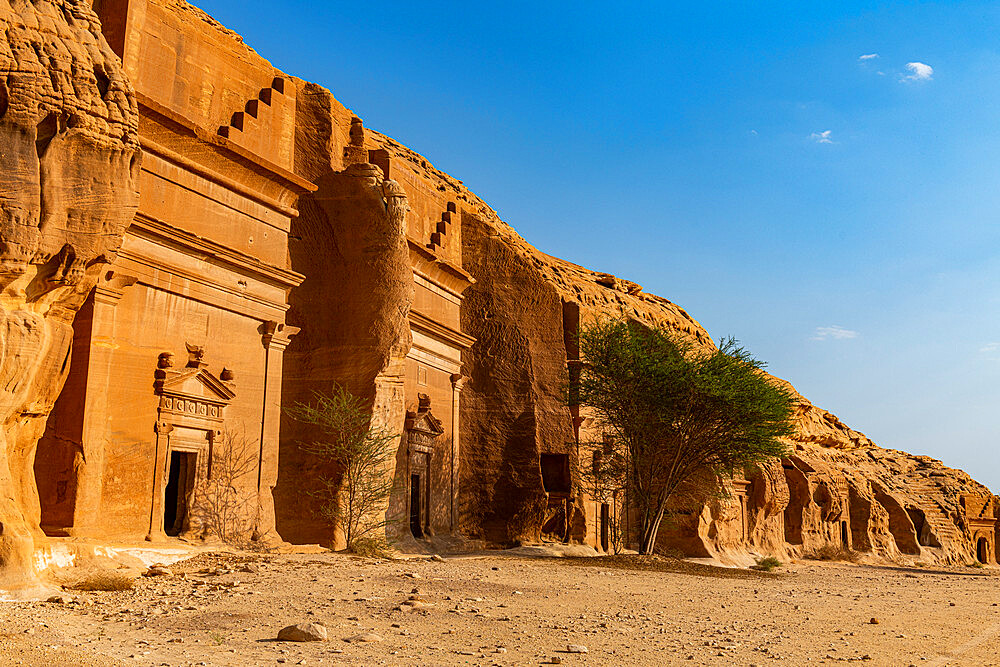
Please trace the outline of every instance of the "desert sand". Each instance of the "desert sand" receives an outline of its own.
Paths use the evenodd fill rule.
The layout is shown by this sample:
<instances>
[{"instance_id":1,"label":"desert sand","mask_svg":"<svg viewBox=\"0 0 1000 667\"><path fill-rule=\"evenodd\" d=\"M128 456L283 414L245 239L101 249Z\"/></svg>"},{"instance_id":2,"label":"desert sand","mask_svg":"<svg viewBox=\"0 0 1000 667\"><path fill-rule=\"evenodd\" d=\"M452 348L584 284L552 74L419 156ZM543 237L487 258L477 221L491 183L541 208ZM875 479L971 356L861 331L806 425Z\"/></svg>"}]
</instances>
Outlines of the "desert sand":
<instances>
[{"instance_id":1,"label":"desert sand","mask_svg":"<svg viewBox=\"0 0 1000 667\"><path fill-rule=\"evenodd\" d=\"M804 561L786 564L769 573L654 557L536 558L505 556L502 552L432 559L365 559L339 554L254 555L206 554L169 566L169 575L140 578L130 592L67 592L68 602L7 602L0 605L0 665L334 665L338 664L489 665L644 665L651 664L744 665L864 663L870 665L984 665L1000 663L1000 595L995 571L975 568L913 568ZM304 643L275 641L279 629L292 623L322 623L330 633L327 641ZM586 653L570 652L570 645L586 648Z\"/></svg>"}]
</instances>

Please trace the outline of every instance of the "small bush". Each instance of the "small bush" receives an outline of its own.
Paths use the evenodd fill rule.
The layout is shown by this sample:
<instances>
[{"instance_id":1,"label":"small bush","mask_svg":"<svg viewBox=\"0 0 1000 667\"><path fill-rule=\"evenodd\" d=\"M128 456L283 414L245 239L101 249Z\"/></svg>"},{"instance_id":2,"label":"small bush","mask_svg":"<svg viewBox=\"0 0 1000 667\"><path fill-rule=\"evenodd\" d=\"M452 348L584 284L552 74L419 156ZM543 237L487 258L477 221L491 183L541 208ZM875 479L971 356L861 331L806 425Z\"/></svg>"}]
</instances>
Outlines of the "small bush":
<instances>
[{"instance_id":1,"label":"small bush","mask_svg":"<svg viewBox=\"0 0 1000 667\"><path fill-rule=\"evenodd\" d=\"M362 557L373 558L388 558L392 556L392 550L389 545L384 539L364 537L355 540L353 545L348 550L355 555Z\"/></svg>"},{"instance_id":2,"label":"small bush","mask_svg":"<svg viewBox=\"0 0 1000 667\"><path fill-rule=\"evenodd\" d=\"M967 563L967 567L974 568L982 568L985 566L980 562L976 561L972 561L972 562Z\"/></svg>"},{"instance_id":3,"label":"small bush","mask_svg":"<svg viewBox=\"0 0 1000 667\"><path fill-rule=\"evenodd\" d=\"M778 567L782 566L781 561L771 555L757 560L753 569L769 572Z\"/></svg>"},{"instance_id":4,"label":"small bush","mask_svg":"<svg viewBox=\"0 0 1000 667\"><path fill-rule=\"evenodd\" d=\"M75 590L84 591L121 591L133 589L136 581L131 577L125 574L113 571L100 571L88 575L70 587Z\"/></svg>"},{"instance_id":5,"label":"small bush","mask_svg":"<svg viewBox=\"0 0 1000 667\"><path fill-rule=\"evenodd\" d=\"M681 550L673 547L661 548L658 547L654 549L654 554L665 558L674 559L684 559L687 555Z\"/></svg>"},{"instance_id":6,"label":"small bush","mask_svg":"<svg viewBox=\"0 0 1000 667\"><path fill-rule=\"evenodd\" d=\"M842 546L836 546L831 544L827 544L803 555L807 559L823 561L845 561L855 563L859 561L860 557L856 552Z\"/></svg>"}]
</instances>

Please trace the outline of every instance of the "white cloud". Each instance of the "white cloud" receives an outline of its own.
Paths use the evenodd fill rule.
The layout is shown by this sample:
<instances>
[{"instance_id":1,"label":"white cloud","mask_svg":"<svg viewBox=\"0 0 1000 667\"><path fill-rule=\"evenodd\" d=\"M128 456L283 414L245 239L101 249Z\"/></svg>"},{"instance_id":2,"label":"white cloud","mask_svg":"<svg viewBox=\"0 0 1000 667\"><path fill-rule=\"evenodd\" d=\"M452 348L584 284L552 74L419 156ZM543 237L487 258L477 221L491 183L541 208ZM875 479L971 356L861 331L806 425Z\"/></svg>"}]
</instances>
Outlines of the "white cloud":
<instances>
[{"instance_id":1,"label":"white cloud","mask_svg":"<svg viewBox=\"0 0 1000 667\"><path fill-rule=\"evenodd\" d=\"M812 132L809 138L817 143L824 144L833 144L834 142L831 137L832 131L830 130L826 130L821 132Z\"/></svg>"},{"instance_id":2,"label":"white cloud","mask_svg":"<svg viewBox=\"0 0 1000 667\"><path fill-rule=\"evenodd\" d=\"M1000 342L990 342L981 347L979 351L981 353L989 355L1000 353Z\"/></svg>"},{"instance_id":3,"label":"white cloud","mask_svg":"<svg viewBox=\"0 0 1000 667\"><path fill-rule=\"evenodd\" d=\"M810 339L820 341L831 339L837 340L854 339L860 336L859 332L844 328L838 325L834 325L823 327L816 327L814 334Z\"/></svg>"},{"instance_id":4,"label":"white cloud","mask_svg":"<svg viewBox=\"0 0 1000 667\"><path fill-rule=\"evenodd\" d=\"M758 131L754 129L751 129L749 133L753 136L758 136Z\"/></svg>"},{"instance_id":5,"label":"white cloud","mask_svg":"<svg viewBox=\"0 0 1000 667\"><path fill-rule=\"evenodd\" d=\"M861 55L858 59L860 61L866 61L879 58L879 53L873 53L871 54L865 54Z\"/></svg>"},{"instance_id":6,"label":"white cloud","mask_svg":"<svg viewBox=\"0 0 1000 667\"><path fill-rule=\"evenodd\" d=\"M903 80L912 81L927 81L932 79L934 71L932 67L924 63L918 62L910 62L906 64L906 68L911 72L911 74L903 76Z\"/></svg>"}]
</instances>

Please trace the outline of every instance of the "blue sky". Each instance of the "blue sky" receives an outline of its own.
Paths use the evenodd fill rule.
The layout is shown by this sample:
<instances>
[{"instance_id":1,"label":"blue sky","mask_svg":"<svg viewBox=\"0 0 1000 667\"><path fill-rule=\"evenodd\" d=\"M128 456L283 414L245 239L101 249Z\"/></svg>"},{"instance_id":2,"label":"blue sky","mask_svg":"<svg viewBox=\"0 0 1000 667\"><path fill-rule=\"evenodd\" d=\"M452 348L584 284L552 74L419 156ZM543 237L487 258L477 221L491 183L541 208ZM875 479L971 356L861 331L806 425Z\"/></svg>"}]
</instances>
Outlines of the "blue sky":
<instances>
[{"instance_id":1,"label":"blue sky","mask_svg":"<svg viewBox=\"0 0 1000 667\"><path fill-rule=\"evenodd\" d=\"M655 3L315 3L248 0L202 0L200 6L237 32L280 69L324 85L373 127L412 147L478 193L528 240L550 254L631 279L687 308L716 338L733 334L808 397L885 446L938 457L1000 491L1000 223L1000 4L971 2Z\"/></svg>"}]
</instances>

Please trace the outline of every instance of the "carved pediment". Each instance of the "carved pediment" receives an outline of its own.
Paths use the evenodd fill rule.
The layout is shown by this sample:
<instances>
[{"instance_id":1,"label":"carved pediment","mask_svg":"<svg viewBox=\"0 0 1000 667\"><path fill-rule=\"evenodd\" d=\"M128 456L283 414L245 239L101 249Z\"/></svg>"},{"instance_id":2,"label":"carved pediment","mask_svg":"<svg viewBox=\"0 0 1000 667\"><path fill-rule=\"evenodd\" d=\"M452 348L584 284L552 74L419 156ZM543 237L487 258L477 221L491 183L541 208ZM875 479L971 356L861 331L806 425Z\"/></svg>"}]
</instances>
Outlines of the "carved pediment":
<instances>
[{"instance_id":1,"label":"carved pediment","mask_svg":"<svg viewBox=\"0 0 1000 667\"><path fill-rule=\"evenodd\" d=\"M235 396L233 383L224 380L208 371L200 356L195 363L191 363L185 368L174 370L170 361L169 353L160 356L160 367L156 372L155 391L160 397L159 407L161 414L220 421L223 417L223 410Z\"/></svg>"},{"instance_id":2,"label":"carved pediment","mask_svg":"<svg viewBox=\"0 0 1000 667\"><path fill-rule=\"evenodd\" d=\"M410 412L407 413L406 429L410 432L416 432L425 434L432 437L436 437L441 435L445 432L443 427L441 421L436 419L429 411L423 414Z\"/></svg>"},{"instance_id":3,"label":"carved pediment","mask_svg":"<svg viewBox=\"0 0 1000 667\"><path fill-rule=\"evenodd\" d=\"M445 432L440 420L434 417L430 408L430 398L420 393L418 410L412 411L407 411L405 425L408 441L412 444L429 446L434 440Z\"/></svg>"},{"instance_id":4,"label":"carved pediment","mask_svg":"<svg viewBox=\"0 0 1000 667\"><path fill-rule=\"evenodd\" d=\"M204 368L187 368L173 373L169 372L159 385L159 394L216 402L222 404L228 403L235 397L235 393L227 384Z\"/></svg>"}]
</instances>

